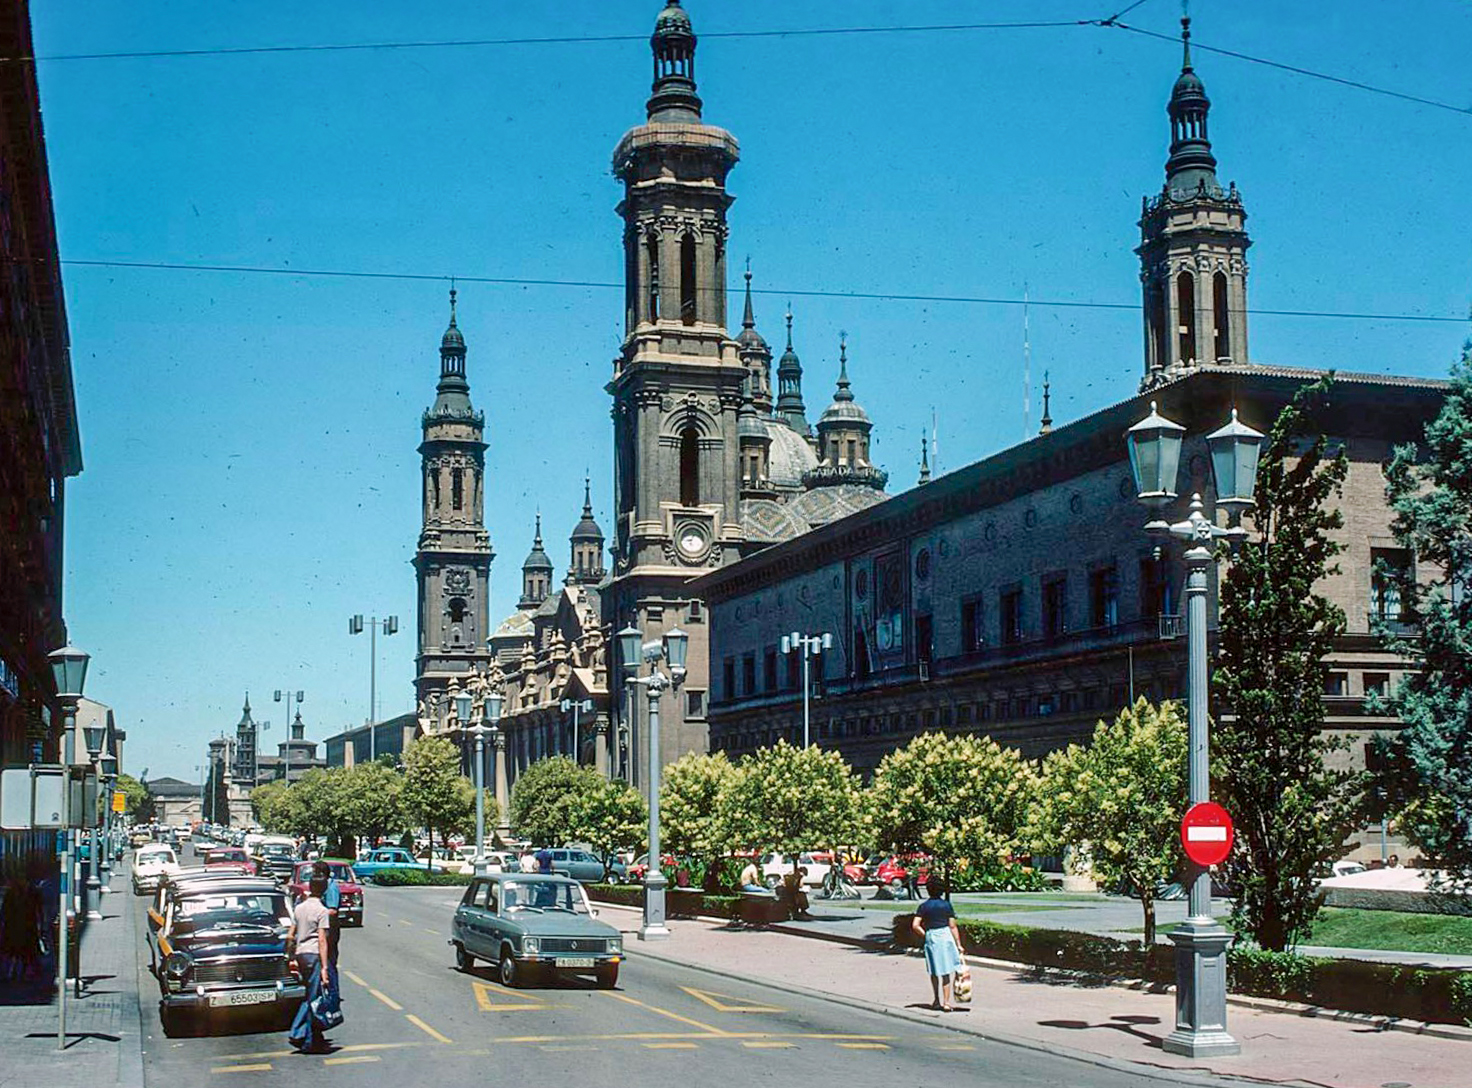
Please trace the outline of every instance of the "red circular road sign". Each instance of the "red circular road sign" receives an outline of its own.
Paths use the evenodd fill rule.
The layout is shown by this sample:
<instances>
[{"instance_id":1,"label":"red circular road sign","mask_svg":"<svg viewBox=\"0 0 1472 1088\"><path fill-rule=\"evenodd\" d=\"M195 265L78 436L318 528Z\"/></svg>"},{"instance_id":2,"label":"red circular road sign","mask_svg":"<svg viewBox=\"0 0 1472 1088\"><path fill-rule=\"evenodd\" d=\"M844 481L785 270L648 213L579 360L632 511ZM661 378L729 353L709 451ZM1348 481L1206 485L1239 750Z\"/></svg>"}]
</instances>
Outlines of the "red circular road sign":
<instances>
[{"instance_id":1,"label":"red circular road sign","mask_svg":"<svg viewBox=\"0 0 1472 1088\"><path fill-rule=\"evenodd\" d=\"M1190 860L1201 866L1210 866L1222 862L1229 854L1233 843L1234 833L1231 817L1223 807L1213 802L1207 801L1190 806L1181 823L1181 839L1184 850Z\"/></svg>"}]
</instances>

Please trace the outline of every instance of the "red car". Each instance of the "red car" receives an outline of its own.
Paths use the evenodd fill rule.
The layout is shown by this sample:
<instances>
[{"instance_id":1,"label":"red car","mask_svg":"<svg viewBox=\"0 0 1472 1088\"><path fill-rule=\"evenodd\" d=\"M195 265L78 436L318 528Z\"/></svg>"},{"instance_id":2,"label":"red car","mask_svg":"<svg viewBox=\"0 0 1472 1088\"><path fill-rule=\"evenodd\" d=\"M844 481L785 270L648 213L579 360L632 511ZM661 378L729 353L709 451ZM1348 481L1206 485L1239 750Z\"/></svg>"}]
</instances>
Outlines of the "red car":
<instances>
[{"instance_id":1,"label":"red car","mask_svg":"<svg viewBox=\"0 0 1472 1088\"><path fill-rule=\"evenodd\" d=\"M248 875L256 875L256 867L243 848L235 847L222 847L205 850L203 857L203 865L206 870L236 870Z\"/></svg>"},{"instance_id":2,"label":"red car","mask_svg":"<svg viewBox=\"0 0 1472 1088\"><path fill-rule=\"evenodd\" d=\"M928 867L931 859L922 855L913 855L901 856L895 855L889 857L879 864L874 874L875 883L897 888L905 884L913 873L918 883L923 885L929 874Z\"/></svg>"},{"instance_id":3,"label":"red car","mask_svg":"<svg viewBox=\"0 0 1472 1088\"><path fill-rule=\"evenodd\" d=\"M363 887L358 881L349 861L337 859L325 859L331 875L339 884L340 900L338 919L341 926L363 926ZM306 897L309 882L315 861L298 861L295 866L288 889L294 903Z\"/></svg>"}]
</instances>

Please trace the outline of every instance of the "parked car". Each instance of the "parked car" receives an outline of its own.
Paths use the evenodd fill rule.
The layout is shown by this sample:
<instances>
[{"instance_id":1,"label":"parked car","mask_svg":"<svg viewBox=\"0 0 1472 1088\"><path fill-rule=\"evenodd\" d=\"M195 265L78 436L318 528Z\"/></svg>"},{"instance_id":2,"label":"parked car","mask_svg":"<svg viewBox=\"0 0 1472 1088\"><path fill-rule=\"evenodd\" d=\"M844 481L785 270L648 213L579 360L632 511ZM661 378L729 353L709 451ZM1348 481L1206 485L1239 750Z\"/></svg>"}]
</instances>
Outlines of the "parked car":
<instances>
[{"instance_id":1,"label":"parked car","mask_svg":"<svg viewBox=\"0 0 1472 1088\"><path fill-rule=\"evenodd\" d=\"M603 989L616 987L623 952L619 930L596 919L580 883L568 877L537 874L501 874L472 880L452 918L450 943L454 948L457 968L469 972L478 959L497 964L500 983L509 987L532 981L539 974L592 974Z\"/></svg>"},{"instance_id":2,"label":"parked car","mask_svg":"<svg viewBox=\"0 0 1472 1088\"><path fill-rule=\"evenodd\" d=\"M416 859L406 850L400 847L378 847L359 857L353 864L353 870L360 879L371 883L379 872L389 869L425 869L424 863Z\"/></svg>"},{"instance_id":3,"label":"parked car","mask_svg":"<svg viewBox=\"0 0 1472 1088\"><path fill-rule=\"evenodd\" d=\"M485 854L488 873L519 872L519 860L515 855L502 851L493 851L487 850ZM463 875L474 875L474 865L475 849L473 845L458 847L457 852L462 859L458 872Z\"/></svg>"},{"instance_id":4,"label":"parked car","mask_svg":"<svg viewBox=\"0 0 1472 1088\"><path fill-rule=\"evenodd\" d=\"M895 891L906 885L913 869L916 881L921 885L928 878L930 858L922 855L891 855L879 864L875 872L875 883L888 886Z\"/></svg>"},{"instance_id":5,"label":"parked car","mask_svg":"<svg viewBox=\"0 0 1472 1088\"><path fill-rule=\"evenodd\" d=\"M270 1011L279 1023L290 1019L307 992L286 949L290 915L285 892L269 881L253 878L228 885L194 887L182 886L175 893L156 938L161 957L157 974L160 990L160 1016L165 1033L172 1037L188 1026L244 1014L249 1009Z\"/></svg>"},{"instance_id":6,"label":"parked car","mask_svg":"<svg viewBox=\"0 0 1472 1088\"><path fill-rule=\"evenodd\" d=\"M331 877L339 882L340 904L338 908L338 923L344 927L363 926L364 889L353 869L351 863L342 859L324 859L329 868ZM314 861L303 861L298 863L287 889L293 904L306 897Z\"/></svg>"},{"instance_id":7,"label":"parked car","mask_svg":"<svg viewBox=\"0 0 1472 1088\"><path fill-rule=\"evenodd\" d=\"M206 870L231 869L250 875L256 875L256 863L248 857L243 849L238 847L214 847L203 850L203 865Z\"/></svg>"},{"instance_id":8,"label":"parked car","mask_svg":"<svg viewBox=\"0 0 1472 1088\"><path fill-rule=\"evenodd\" d=\"M553 873L568 876L581 882L602 882L605 878L605 863L588 851L572 848L557 848L551 850ZM626 879L628 869L621 863L615 860L610 863L609 871L612 882L621 882Z\"/></svg>"},{"instance_id":9,"label":"parked car","mask_svg":"<svg viewBox=\"0 0 1472 1088\"><path fill-rule=\"evenodd\" d=\"M252 886L264 879L235 871L219 870L211 871L198 867L190 867L166 875L161 879L146 913L147 930L146 935L150 950L150 969L157 973L157 965L165 954L158 948L156 938L167 917L169 906L183 890L193 891L206 888L228 888L241 885Z\"/></svg>"},{"instance_id":10,"label":"parked car","mask_svg":"<svg viewBox=\"0 0 1472 1088\"><path fill-rule=\"evenodd\" d=\"M635 883L642 883L648 870L648 853L639 855L635 860L626 867L624 879L628 882ZM675 865L676 859L673 854L661 854L661 865Z\"/></svg>"},{"instance_id":11,"label":"parked car","mask_svg":"<svg viewBox=\"0 0 1472 1088\"><path fill-rule=\"evenodd\" d=\"M817 855L811 852L803 852L796 856L801 876L801 881L804 885L816 887L821 885L831 867L831 854ZM763 855L760 861L763 878L768 887L776 888L793 870L793 862L791 857L776 852Z\"/></svg>"},{"instance_id":12,"label":"parked car","mask_svg":"<svg viewBox=\"0 0 1472 1088\"><path fill-rule=\"evenodd\" d=\"M134 895L142 895L156 890L162 876L166 873L176 872L180 869L174 848L165 844L151 843L136 849L133 860L131 879Z\"/></svg>"},{"instance_id":13,"label":"parked car","mask_svg":"<svg viewBox=\"0 0 1472 1088\"><path fill-rule=\"evenodd\" d=\"M294 839L286 836L263 836L251 856L255 862L257 874L272 877L283 883L287 882L290 878L297 860L297 845Z\"/></svg>"}]
</instances>

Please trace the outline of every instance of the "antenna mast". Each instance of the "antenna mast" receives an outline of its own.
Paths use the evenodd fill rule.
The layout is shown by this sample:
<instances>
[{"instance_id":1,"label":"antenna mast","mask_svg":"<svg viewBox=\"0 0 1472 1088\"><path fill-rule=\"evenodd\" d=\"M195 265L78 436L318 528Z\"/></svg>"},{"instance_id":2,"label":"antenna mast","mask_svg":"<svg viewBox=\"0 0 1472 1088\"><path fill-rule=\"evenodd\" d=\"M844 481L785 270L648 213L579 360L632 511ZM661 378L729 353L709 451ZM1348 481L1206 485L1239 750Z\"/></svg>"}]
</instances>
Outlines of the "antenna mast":
<instances>
[{"instance_id":1,"label":"antenna mast","mask_svg":"<svg viewBox=\"0 0 1472 1088\"><path fill-rule=\"evenodd\" d=\"M1028 287L1025 283L1023 304L1024 348L1023 403L1023 425L1022 432L1024 442L1031 437L1030 418L1030 344L1029 299Z\"/></svg>"}]
</instances>

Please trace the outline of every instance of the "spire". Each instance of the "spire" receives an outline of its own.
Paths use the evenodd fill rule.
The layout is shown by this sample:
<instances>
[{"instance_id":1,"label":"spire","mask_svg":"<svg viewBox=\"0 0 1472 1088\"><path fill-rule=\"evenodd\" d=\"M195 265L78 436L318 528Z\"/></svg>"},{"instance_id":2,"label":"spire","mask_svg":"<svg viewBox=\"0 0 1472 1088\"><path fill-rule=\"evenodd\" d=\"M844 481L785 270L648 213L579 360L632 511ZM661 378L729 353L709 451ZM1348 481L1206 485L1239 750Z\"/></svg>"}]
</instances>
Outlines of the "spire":
<instances>
[{"instance_id":1,"label":"spire","mask_svg":"<svg viewBox=\"0 0 1472 1088\"><path fill-rule=\"evenodd\" d=\"M1044 435L1049 433L1052 428L1052 420L1050 414L1050 388L1049 373L1045 371L1043 387L1043 409L1040 429L1039 433Z\"/></svg>"},{"instance_id":2,"label":"spire","mask_svg":"<svg viewBox=\"0 0 1472 1088\"><path fill-rule=\"evenodd\" d=\"M931 478L931 472L928 460L928 443L922 429L921 442L921 454L918 484L921 485L927 484Z\"/></svg>"},{"instance_id":3,"label":"spire","mask_svg":"<svg viewBox=\"0 0 1472 1088\"><path fill-rule=\"evenodd\" d=\"M304 739L304 724L299 710L297 710L293 721L290 728L291 738L294 741L299 741Z\"/></svg>"},{"instance_id":4,"label":"spire","mask_svg":"<svg viewBox=\"0 0 1472 1088\"><path fill-rule=\"evenodd\" d=\"M1172 91L1168 107L1171 129L1170 153L1166 166L1166 185L1171 191L1188 193L1204 189L1215 196L1221 190L1215 174L1216 163L1208 137L1207 120L1210 104L1202 82L1193 71L1190 52L1190 17L1182 17L1183 67Z\"/></svg>"},{"instance_id":5,"label":"spire","mask_svg":"<svg viewBox=\"0 0 1472 1088\"><path fill-rule=\"evenodd\" d=\"M751 294L751 284L752 276L750 264L750 257L747 256L744 276L745 282L745 303L742 324L743 330L755 330L755 325Z\"/></svg>"},{"instance_id":6,"label":"spire","mask_svg":"<svg viewBox=\"0 0 1472 1088\"><path fill-rule=\"evenodd\" d=\"M590 493L590 476L585 472L585 495L582 513L582 518L592 519L592 513Z\"/></svg>"},{"instance_id":7,"label":"spire","mask_svg":"<svg viewBox=\"0 0 1472 1088\"><path fill-rule=\"evenodd\" d=\"M850 402L854 400L846 368L846 332L840 331L840 372L837 382L837 388L834 395L834 401Z\"/></svg>"},{"instance_id":8,"label":"spire","mask_svg":"<svg viewBox=\"0 0 1472 1088\"><path fill-rule=\"evenodd\" d=\"M535 523L534 550L541 550L543 546L541 531L540 514L539 509L535 516Z\"/></svg>"},{"instance_id":9,"label":"spire","mask_svg":"<svg viewBox=\"0 0 1472 1088\"><path fill-rule=\"evenodd\" d=\"M696 92L695 71L695 52L697 40L688 14L682 9L679 0L669 0L657 18L651 40L654 68L652 92L646 105L650 122L691 123L700 121L702 101Z\"/></svg>"},{"instance_id":10,"label":"spire","mask_svg":"<svg viewBox=\"0 0 1472 1088\"><path fill-rule=\"evenodd\" d=\"M793 347L792 333L793 315L789 301L785 317L787 333L786 348L778 363L778 398L776 406L777 415L783 418L794 431L805 438L812 433L806 417L801 388L802 368L799 358Z\"/></svg>"}]
</instances>

